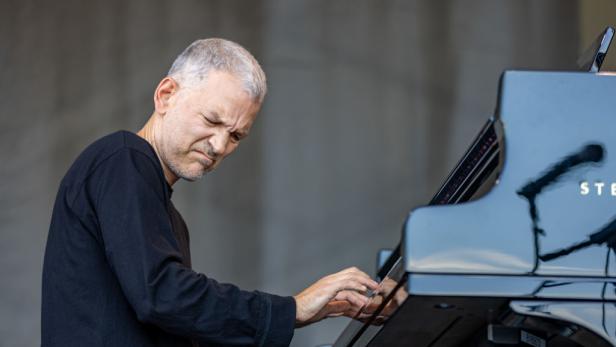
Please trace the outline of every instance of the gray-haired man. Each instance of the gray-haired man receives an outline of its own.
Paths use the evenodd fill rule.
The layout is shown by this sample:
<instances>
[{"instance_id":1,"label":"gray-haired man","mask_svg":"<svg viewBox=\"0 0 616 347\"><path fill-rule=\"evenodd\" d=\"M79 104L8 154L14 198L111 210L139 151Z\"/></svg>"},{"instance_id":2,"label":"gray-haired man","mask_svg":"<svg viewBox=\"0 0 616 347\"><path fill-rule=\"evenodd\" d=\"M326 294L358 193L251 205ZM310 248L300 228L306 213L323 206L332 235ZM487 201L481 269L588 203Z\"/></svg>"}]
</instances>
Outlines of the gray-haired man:
<instances>
[{"instance_id":1,"label":"gray-haired man","mask_svg":"<svg viewBox=\"0 0 616 347\"><path fill-rule=\"evenodd\" d=\"M259 110L266 91L265 76L256 60L241 46L221 38L195 41L177 58L167 76L161 80L154 94L154 112L139 133L116 132L93 143L79 156L62 181L55 203L48 239L43 272L42 346L250 346L282 346L290 344L294 328L315 322L329 316L353 315L368 302L363 293L378 286L364 273L354 267L325 277L294 297L282 297L265 293L243 291L232 285L221 284L191 269L187 227L171 201L172 185L181 178L194 181L216 167L247 136Z\"/></svg>"}]
</instances>

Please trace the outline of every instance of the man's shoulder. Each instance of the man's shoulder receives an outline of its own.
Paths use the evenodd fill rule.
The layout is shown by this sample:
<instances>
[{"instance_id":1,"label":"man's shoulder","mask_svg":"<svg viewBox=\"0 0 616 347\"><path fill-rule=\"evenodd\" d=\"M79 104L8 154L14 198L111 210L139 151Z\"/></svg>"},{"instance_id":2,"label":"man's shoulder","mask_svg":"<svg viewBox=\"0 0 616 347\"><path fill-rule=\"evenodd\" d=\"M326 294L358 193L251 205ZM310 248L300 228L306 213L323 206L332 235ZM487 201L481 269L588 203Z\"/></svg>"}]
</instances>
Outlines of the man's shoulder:
<instances>
[{"instance_id":1,"label":"man's shoulder","mask_svg":"<svg viewBox=\"0 0 616 347\"><path fill-rule=\"evenodd\" d=\"M104 160L122 150L125 150L139 152L152 159L156 159L156 156L152 148L147 141L136 134L125 130L120 130L102 137L90 144L82 153L80 157L91 157L95 160Z\"/></svg>"},{"instance_id":2,"label":"man's shoulder","mask_svg":"<svg viewBox=\"0 0 616 347\"><path fill-rule=\"evenodd\" d=\"M102 171L105 167L126 164L136 167L140 173L149 173L157 179L161 177L164 179L157 156L153 149L146 140L131 132L125 131L117 131L101 138L95 141L83 150L71 166L63 180L63 185L80 185L90 178L96 173Z\"/></svg>"}]
</instances>

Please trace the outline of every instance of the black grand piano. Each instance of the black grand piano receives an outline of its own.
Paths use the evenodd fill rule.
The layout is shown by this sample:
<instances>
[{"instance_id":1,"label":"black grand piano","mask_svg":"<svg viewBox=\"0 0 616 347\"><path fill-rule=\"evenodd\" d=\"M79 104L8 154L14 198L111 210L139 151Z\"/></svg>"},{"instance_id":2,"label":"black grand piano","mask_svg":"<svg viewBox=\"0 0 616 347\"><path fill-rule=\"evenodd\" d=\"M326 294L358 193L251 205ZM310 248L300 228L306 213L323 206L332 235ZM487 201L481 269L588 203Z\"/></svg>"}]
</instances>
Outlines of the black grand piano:
<instances>
[{"instance_id":1,"label":"black grand piano","mask_svg":"<svg viewBox=\"0 0 616 347\"><path fill-rule=\"evenodd\" d=\"M598 73L592 67L586 72L505 71L501 77L495 115L485 124L469 149L428 205L411 211L402 228L402 238L397 248L382 261L378 276L382 283L362 321L351 321L333 346L409 346L426 347L473 346L616 346L616 74Z\"/></svg>"}]
</instances>

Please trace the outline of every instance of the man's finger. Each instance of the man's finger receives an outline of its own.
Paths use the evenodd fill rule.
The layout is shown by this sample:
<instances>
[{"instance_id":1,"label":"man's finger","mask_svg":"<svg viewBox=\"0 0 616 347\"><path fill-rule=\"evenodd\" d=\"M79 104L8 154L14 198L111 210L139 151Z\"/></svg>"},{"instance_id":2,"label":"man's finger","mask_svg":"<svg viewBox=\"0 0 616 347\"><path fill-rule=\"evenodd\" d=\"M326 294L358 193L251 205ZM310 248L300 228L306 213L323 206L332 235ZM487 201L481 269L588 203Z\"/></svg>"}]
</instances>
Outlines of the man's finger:
<instances>
[{"instance_id":1,"label":"man's finger","mask_svg":"<svg viewBox=\"0 0 616 347\"><path fill-rule=\"evenodd\" d=\"M344 300L348 301L359 309L360 309L365 306L369 303L369 299L365 296L353 291L352 291L345 290L338 293L335 298L337 300Z\"/></svg>"},{"instance_id":2,"label":"man's finger","mask_svg":"<svg viewBox=\"0 0 616 347\"><path fill-rule=\"evenodd\" d=\"M346 275L334 279L333 285L336 289L336 291L347 290L354 290L365 294L369 290L376 290L378 287L378 283L368 278L346 274Z\"/></svg>"},{"instance_id":3,"label":"man's finger","mask_svg":"<svg viewBox=\"0 0 616 347\"><path fill-rule=\"evenodd\" d=\"M342 315L346 312L351 309L351 305L348 301L344 300L337 300L335 301L331 301L325 306L326 315L330 317L334 316L338 316Z\"/></svg>"},{"instance_id":4,"label":"man's finger","mask_svg":"<svg viewBox=\"0 0 616 347\"><path fill-rule=\"evenodd\" d=\"M369 287L375 287L379 284L372 280L370 276L364 272L355 267L351 267L341 271L340 272L333 275L333 276L342 275L349 275L357 278L361 278L369 282L370 283Z\"/></svg>"}]
</instances>

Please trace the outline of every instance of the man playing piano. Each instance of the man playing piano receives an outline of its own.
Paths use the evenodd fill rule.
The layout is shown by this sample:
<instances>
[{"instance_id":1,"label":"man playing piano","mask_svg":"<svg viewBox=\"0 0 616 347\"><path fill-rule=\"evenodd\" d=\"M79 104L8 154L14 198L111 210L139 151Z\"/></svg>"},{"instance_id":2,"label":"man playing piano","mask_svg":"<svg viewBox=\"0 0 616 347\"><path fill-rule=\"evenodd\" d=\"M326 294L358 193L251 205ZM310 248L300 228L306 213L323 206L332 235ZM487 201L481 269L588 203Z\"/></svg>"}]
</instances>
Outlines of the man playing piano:
<instances>
[{"instance_id":1,"label":"man playing piano","mask_svg":"<svg viewBox=\"0 0 616 347\"><path fill-rule=\"evenodd\" d=\"M377 288L377 284L357 268L352 268L324 277L294 297L283 297L260 292L245 292L232 285L219 283L191 269L188 230L181 216L171 203L172 185L181 178L193 182L219 165L249 133L266 93L265 75L254 58L239 45L222 39L208 39L194 42L174 62L167 76L160 81L154 93L154 112L139 133L121 131L103 137L85 149L72 165L60 185L55 204L44 258L42 306L42 346L213 346L230 345L284 346L289 344L295 328L332 316L346 315L353 316L367 303L366 292Z\"/></svg>"}]
</instances>

